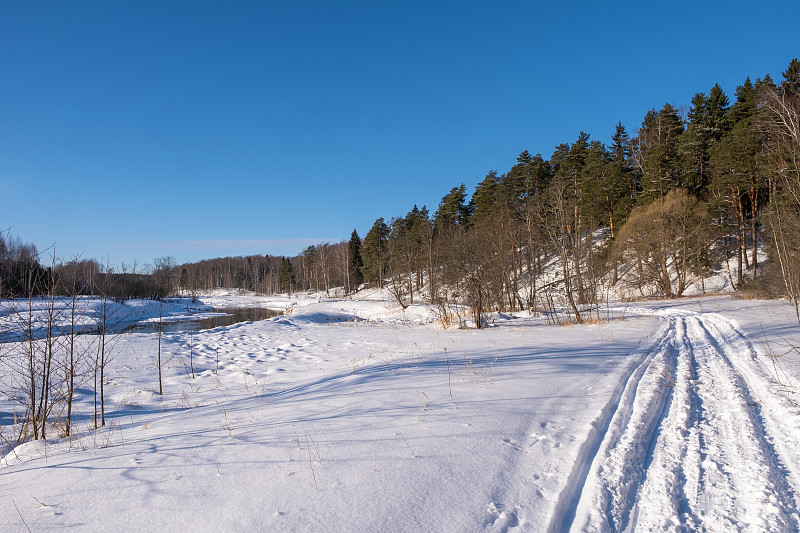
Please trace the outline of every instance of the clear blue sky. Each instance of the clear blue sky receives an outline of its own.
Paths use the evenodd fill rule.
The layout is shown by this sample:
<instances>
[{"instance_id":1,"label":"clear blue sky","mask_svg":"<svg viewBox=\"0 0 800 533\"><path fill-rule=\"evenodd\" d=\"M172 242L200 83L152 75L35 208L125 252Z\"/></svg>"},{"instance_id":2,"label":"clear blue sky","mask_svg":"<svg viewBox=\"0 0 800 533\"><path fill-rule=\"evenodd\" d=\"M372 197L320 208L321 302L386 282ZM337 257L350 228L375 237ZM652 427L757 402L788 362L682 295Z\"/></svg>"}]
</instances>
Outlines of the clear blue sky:
<instances>
[{"instance_id":1,"label":"clear blue sky","mask_svg":"<svg viewBox=\"0 0 800 533\"><path fill-rule=\"evenodd\" d=\"M471 191L490 169L506 172L523 149L549 157L557 143L574 141L581 129L607 143L618 120L634 134L647 110L667 102L686 107L694 93L719 83L730 96L746 76L779 78L791 59L800 56L800 2L508 2L351 2L53 1L17 2L0 1L0 226L43 249L55 242L57 256L108 259L117 266L171 254L179 262L219 256L258 253L294 255L309 244L347 239L355 227L363 238L377 217L403 216L415 203L434 211L443 195L463 181Z\"/></svg>"}]
</instances>

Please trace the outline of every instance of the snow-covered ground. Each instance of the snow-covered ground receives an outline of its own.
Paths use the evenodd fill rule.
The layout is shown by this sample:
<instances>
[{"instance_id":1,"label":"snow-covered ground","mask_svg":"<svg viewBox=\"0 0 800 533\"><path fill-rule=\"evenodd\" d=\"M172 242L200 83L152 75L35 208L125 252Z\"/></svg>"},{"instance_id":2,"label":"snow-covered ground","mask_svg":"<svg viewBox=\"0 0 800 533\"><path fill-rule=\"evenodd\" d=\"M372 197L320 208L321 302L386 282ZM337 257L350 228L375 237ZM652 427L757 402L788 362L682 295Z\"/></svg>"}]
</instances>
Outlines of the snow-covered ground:
<instances>
[{"instance_id":1,"label":"snow-covered ground","mask_svg":"<svg viewBox=\"0 0 800 533\"><path fill-rule=\"evenodd\" d=\"M221 293L200 300L211 306L251 305L291 310L278 318L200 332L165 334L164 396L157 395L156 333L130 333L119 336L105 378L109 401L106 428L91 430L92 393L85 383L80 390L74 437L21 444L0 459L0 530L163 531L796 531L800 530L800 412L786 386L799 373L793 353L775 362L766 356L800 344L800 329L787 303L734 299L729 296L617 305L610 310L611 322L581 326L554 326L526 313L489 316L490 327L480 330L442 329L430 307L417 304L406 309L375 294L365 299L339 300L322 297L264 298ZM7 439L17 403L0 395L0 419Z\"/></svg>"}]
</instances>

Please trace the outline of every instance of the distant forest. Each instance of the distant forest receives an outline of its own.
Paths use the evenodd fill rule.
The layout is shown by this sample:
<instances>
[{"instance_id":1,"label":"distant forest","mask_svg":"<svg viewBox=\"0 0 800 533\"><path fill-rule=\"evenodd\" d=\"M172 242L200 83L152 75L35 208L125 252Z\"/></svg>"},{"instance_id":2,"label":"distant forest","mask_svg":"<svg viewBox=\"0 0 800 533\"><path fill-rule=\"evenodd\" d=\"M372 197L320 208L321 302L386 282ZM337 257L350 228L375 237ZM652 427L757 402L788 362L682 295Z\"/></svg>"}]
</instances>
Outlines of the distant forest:
<instances>
[{"instance_id":1,"label":"distant forest","mask_svg":"<svg viewBox=\"0 0 800 533\"><path fill-rule=\"evenodd\" d=\"M785 295L797 305L800 294L800 123L800 62L793 58L778 83L768 75L754 80L748 77L729 98L718 84L693 96L685 117L670 103L648 111L633 135L619 122L608 147L581 131L573 142L558 144L549 158L523 151L506 173L490 171L470 195L463 183L450 189L434 212L415 206L404 216L377 220L362 239L355 230L347 241L311 246L295 257L256 256L217 258L177 266L169 257L156 260L144 273L111 271L94 260L43 265L35 247L7 234L0 234L0 296L19 297L50 291L93 293L103 290L117 298L144 297L158 298L179 292L194 295L216 288L234 288L268 294L311 290L351 294L366 286L387 288L403 307L421 299L440 306L444 320L462 320L454 303L464 304L479 328L485 312L539 307L567 309L578 323L598 313L604 290L618 284L639 297L678 297L721 265L733 290L754 290L765 296ZM766 249L771 260L764 266L759 263L758 249Z\"/></svg>"}]
</instances>

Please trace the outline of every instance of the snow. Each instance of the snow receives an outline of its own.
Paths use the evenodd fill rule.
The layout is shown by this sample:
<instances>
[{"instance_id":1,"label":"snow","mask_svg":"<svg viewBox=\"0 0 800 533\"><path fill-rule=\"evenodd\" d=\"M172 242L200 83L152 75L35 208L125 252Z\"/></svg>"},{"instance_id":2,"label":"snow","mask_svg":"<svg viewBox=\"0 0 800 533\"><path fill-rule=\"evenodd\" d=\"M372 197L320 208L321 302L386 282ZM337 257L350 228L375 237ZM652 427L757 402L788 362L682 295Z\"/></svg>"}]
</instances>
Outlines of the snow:
<instances>
[{"instance_id":1,"label":"snow","mask_svg":"<svg viewBox=\"0 0 800 533\"><path fill-rule=\"evenodd\" d=\"M108 324L113 324L119 328L138 322L158 321L160 316L164 322L192 319L197 320L205 317L196 314L210 311L208 305L185 298L168 299L163 302L147 300L131 300L121 303L110 300L102 301L98 299L81 297L75 299L75 323L76 331L96 331L99 320L104 312ZM72 312L72 300L68 298L54 298L51 302L44 298L29 300L0 301L0 342L18 339L20 331L27 332L30 320L34 330L44 328L48 317L52 315L52 321L56 334L69 332L71 326Z\"/></svg>"},{"instance_id":2,"label":"snow","mask_svg":"<svg viewBox=\"0 0 800 533\"><path fill-rule=\"evenodd\" d=\"M348 300L324 295L265 297L218 292L195 303L173 302L167 314L185 315L223 306L250 305L287 311L273 319L190 333L194 380L189 371L189 332L164 334L164 396L159 396L156 367L157 333L128 333L117 336L106 376L107 426L96 431L91 428L92 400L91 383L80 384L74 436L7 446L0 463L0 531L64 529L90 531L190 530L195 531L797 531L800 527L800 409L790 393L798 372L796 353L769 359L799 344L800 332L792 306L778 301L739 300L724 296L612 305L610 322L557 327L528 312L489 316L490 327L480 330L443 329L433 307L416 303L404 311L386 292L374 291ZM9 438L20 407L11 394L15 380L9 366L3 366L0 411L3 438ZM132 301L125 306L138 320L158 316L158 310ZM6 342L1 366L13 356L13 345ZM87 323L96 309L96 302L86 301ZM3 320L13 320L13 313L4 307Z\"/></svg>"}]
</instances>

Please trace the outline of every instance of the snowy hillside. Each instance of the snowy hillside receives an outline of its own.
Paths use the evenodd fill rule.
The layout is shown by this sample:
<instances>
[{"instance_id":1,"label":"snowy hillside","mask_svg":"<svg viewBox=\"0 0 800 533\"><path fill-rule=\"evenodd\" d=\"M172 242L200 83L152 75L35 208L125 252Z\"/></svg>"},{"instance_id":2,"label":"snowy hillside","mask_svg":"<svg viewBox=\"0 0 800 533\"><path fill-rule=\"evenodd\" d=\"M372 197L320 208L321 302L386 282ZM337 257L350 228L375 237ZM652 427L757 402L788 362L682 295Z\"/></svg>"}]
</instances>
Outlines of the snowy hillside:
<instances>
[{"instance_id":1,"label":"snowy hillside","mask_svg":"<svg viewBox=\"0 0 800 533\"><path fill-rule=\"evenodd\" d=\"M120 334L106 376L107 426L97 431L91 429L92 396L87 383L79 389L74 437L29 442L8 448L21 408L9 390L10 368L4 365L0 418L5 455L0 461L0 530L163 531L797 531L800 527L800 411L790 393L798 359L791 353L776 361L766 356L800 344L800 329L788 304L723 297L618 305L609 309L610 322L583 326L554 326L528 313L490 315L484 330L442 329L432 308L416 304L404 311L388 299L336 300L321 298L264 298L220 294L200 301L213 306L238 304L291 309L282 317L199 332L165 334L164 396L157 395L156 333ZM1 364L9 362L9 343Z\"/></svg>"}]
</instances>

